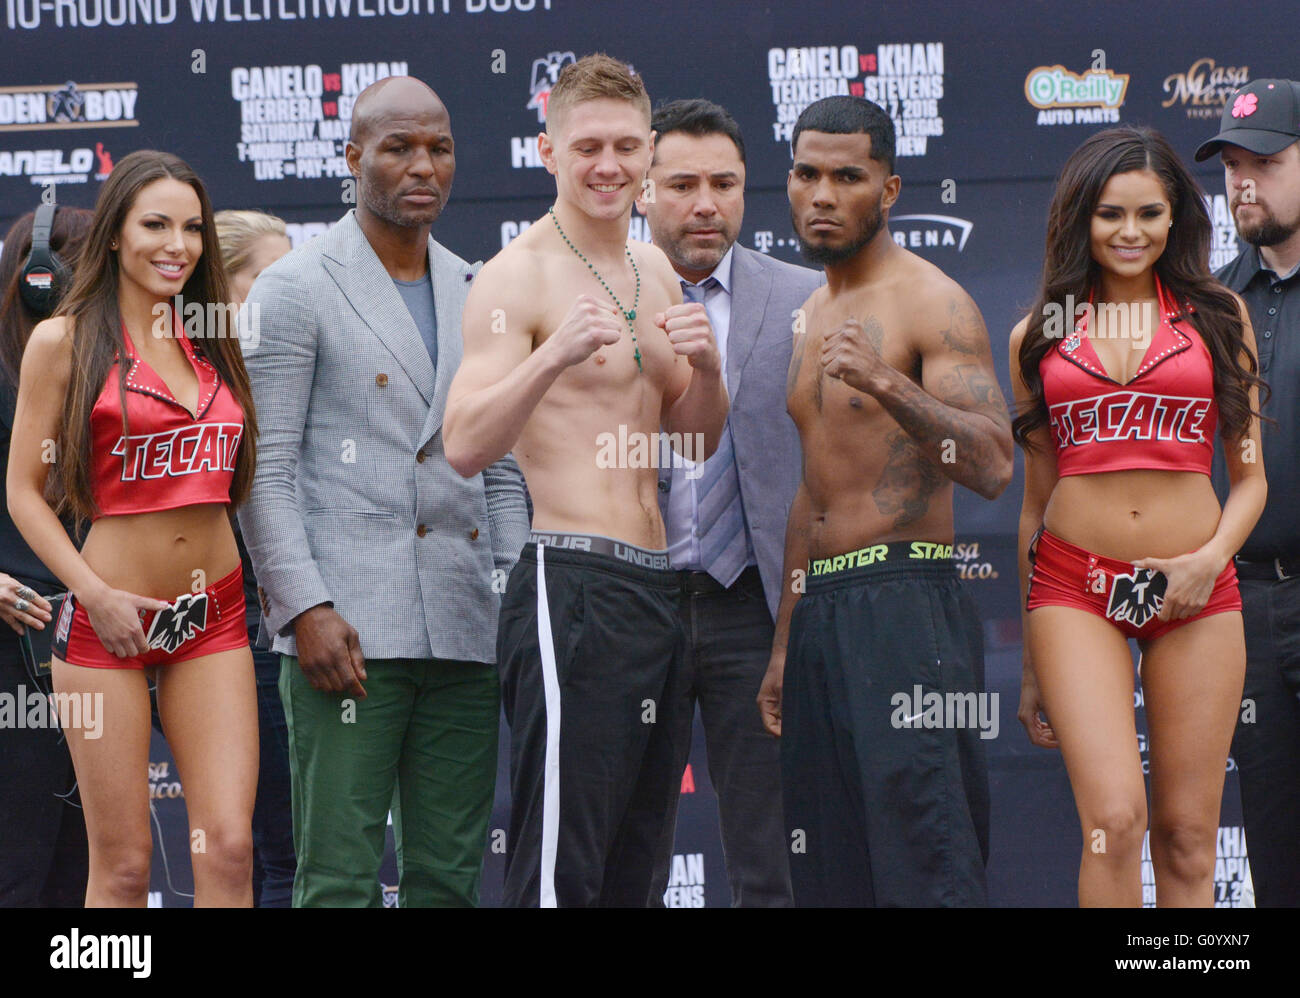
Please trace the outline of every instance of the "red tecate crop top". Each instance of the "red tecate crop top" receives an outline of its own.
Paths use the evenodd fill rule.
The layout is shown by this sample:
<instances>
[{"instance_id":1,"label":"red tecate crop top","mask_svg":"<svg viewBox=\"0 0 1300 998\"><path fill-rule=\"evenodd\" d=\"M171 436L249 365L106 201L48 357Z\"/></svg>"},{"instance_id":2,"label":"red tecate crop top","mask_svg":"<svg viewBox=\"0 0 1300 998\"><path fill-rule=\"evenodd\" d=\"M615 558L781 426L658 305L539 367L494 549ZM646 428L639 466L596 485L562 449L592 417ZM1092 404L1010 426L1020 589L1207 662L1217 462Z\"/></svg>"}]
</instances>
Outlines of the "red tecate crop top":
<instances>
[{"instance_id":1,"label":"red tecate crop top","mask_svg":"<svg viewBox=\"0 0 1300 998\"><path fill-rule=\"evenodd\" d=\"M198 379L197 415L192 415L173 395L155 371L138 356L129 335L123 330L129 358L125 394L130 435L129 448L122 432L122 417L118 386L119 354L91 411L91 485L98 516L143 513L207 503L227 503L244 423L241 407L210 361L196 352L189 338L179 328L176 334Z\"/></svg>"},{"instance_id":2,"label":"red tecate crop top","mask_svg":"<svg viewBox=\"0 0 1300 998\"><path fill-rule=\"evenodd\" d=\"M1072 334L1058 341L1042 358L1039 369L1061 477L1124 470L1145 469L1197 472L1210 475L1218 413L1214 392L1212 360L1204 342L1179 307L1157 278L1159 322L1136 374L1126 385L1113 380L1106 372L1088 337L1088 323L1092 310L1076 323Z\"/></svg>"}]
</instances>

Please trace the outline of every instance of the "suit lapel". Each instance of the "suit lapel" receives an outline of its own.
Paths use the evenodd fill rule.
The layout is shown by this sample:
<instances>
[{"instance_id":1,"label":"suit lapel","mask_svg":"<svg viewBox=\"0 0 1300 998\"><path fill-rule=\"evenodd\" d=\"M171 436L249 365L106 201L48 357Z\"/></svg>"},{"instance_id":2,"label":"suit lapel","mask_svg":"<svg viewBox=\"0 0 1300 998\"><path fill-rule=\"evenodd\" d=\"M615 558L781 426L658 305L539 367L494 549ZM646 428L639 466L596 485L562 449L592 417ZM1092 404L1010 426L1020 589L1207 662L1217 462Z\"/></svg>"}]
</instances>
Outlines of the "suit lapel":
<instances>
[{"instance_id":1,"label":"suit lapel","mask_svg":"<svg viewBox=\"0 0 1300 998\"><path fill-rule=\"evenodd\" d=\"M451 383L459 367L463 352L461 318L469 284L465 277L473 273L453 255L430 237L429 246L430 271L433 287L437 327L438 359L436 378L430 410L422 435L423 441L431 438L441 427Z\"/></svg>"},{"instance_id":2,"label":"suit lapel","mask_svg":"<svg viewBox=\"0 0 1300 998\"><path fill-rule=\"evenodd\" d=\"M432 404L435 396L434 369L418 329L392 279L373 250L351 210L334 229L339 233L336 245L325 250L324 266L358 314L404 370L427 403ZM441 350L441 312L439 308L439 345ZM435 285L435 304L438 299Z\"/></svg>"},{"instance_id":3,"label":"suit lapel","mask_svg":"<svg viewBox=\"0 0 1300 998\"><path fill-rule=\"evenodd\" d=\"M727 340L727 365L726 377L728 390L733 403L739 393L742 373L758 338L772 285L772 277L769 271L758 264L746 249L736 245L733 255L732 294L730 319Z\"/></svg>"}]
</instances>

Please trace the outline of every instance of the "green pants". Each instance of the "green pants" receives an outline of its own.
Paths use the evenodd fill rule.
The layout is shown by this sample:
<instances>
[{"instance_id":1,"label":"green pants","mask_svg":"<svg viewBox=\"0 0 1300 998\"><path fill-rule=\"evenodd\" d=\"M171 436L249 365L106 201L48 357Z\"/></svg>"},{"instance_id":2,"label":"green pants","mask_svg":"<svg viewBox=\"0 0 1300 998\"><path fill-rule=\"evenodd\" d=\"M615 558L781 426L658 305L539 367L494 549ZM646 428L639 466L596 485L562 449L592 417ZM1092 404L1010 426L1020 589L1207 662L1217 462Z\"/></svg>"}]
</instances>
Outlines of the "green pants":
<instances>
[{"instance_id":1,"label":"green pants","mask_svg":"<svg viewBox=\"0 0 1300 998\"><path fill-rule=\"evenodd\" d=\"M293 889L293 907L382 907L379 875L389 809L393 812L401 907L477 905L486 834L494 796L498 746L499 690L496 665L435 659L368 659L365 699L313 690L293 656L281 656L280 690L288 728L294 836L298 864Z\"/></svg>"}]
</instances>

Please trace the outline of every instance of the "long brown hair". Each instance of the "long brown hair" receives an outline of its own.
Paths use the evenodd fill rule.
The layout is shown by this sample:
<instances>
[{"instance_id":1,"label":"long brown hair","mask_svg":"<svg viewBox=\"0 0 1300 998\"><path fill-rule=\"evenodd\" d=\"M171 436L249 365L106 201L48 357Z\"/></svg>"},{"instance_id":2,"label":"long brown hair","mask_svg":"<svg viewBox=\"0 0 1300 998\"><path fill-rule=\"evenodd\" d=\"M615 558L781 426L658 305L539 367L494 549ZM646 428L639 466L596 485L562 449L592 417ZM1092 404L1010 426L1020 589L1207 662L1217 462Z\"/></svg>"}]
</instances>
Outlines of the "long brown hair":
<instances>
[{"instance_id":1,"label":"long brown hair","mask_svg":"<svg viewBox=\"0 0 1300 998\"><path fill-rule=\"evenodd\" d=\"M1212 229L1201 189L1164 137L1149 127L1122 126L1093 134L1076 149L1061 170L1048 214L1046 246L1041 283L1019 351L1020 373L1031 396L1013 422L1013 437L1023 447L1030 448L1029 435L1049 423L1038 365L1056 341L1043 333L1048 316L1072 300L1082 304L1100 284L1101 269L1091 254L1091 222L1104 185L1115 174L1146 170L1156 174L1172 207L1172 224L1165 249L1154 265L1155 272L1177 302L1190 304L1195 312L1181 317L1194 326L1209 350L1213 368L1213 381L1224 441L1234 445L1247 434L1252 416L1260 415L1250 406L1249 391L1255 385L1267 392L1253 355L1243 365L1244 333L1237 299L1212 276L1208 266ZM1073 327L1074 315L1066 309L1065 328Z\"/></svg>"},{"instance_id":2,"label":"long brown hair","mask_svg":"<svg viewBox=\"0 0 1300 998\"><path fill-rule=\"evenodd\" d=\"M16 220L5 235L3 252L0 252L0 380L16 390L18 384L22 357L34 326L47 316L33 311L22 298L20 291L20 274L31 251L35 211L29 211ZM89 210L71 207L59 207L54 214L49 237L49 247L70 273L74 272L78 255L92 223L93 215ZM67 291L66 286L56 290Z\"/></svg>"},{"instance_id":3,"label":"long brown hair","mask_svg":"<svg viewBox=\"0 0 1300 998\"><path fill-rule=\"evenodd\" d=\"M230 492L232 508L246 500L254 474L257 427L249 382L240 347L231 328L209 329L210 303L226 304L229 294L210 201L201 180L187 164L174 154L142 149L123 157L114 167L99 194L91 230L84 246L72 285L56 314L72 319L72 365L61 426L58 466L67 508L79 522L97 514L90 482L90 414L118 354L128 356L118 301L120 273L119 257L109 244L119 238L127 215L143 187L169 177L192 187L201 205L203 252L193 272L171 304L176 316L184 315L186 331L196 352L212 363L242 409L245 423ZM125 391L126 365L118 365L117 389L123 415L123 436L129 440ZM187 306L193 303L203 306L203 315L196 318L182 312L180 298ZM202 335L189 336L196 325Z\"/></svg>"}]
</instances>

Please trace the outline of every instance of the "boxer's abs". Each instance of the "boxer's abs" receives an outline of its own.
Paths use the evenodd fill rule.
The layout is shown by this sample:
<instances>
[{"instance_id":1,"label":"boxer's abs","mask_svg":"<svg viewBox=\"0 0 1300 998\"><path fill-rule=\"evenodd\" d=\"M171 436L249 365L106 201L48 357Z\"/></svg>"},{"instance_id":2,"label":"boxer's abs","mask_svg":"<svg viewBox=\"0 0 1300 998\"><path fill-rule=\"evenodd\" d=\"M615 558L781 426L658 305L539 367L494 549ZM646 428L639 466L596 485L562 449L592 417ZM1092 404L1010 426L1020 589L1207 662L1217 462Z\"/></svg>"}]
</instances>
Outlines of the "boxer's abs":
<instances>
[{"instance_id":1,"label":"boxer's abs","mask_svg":"<svg viewBox=\"0 0 1300 998\"><path fill-rule=\"evenodd\" d=\"M602 535L652 550L668 546L658 503L658 468L663 459L656 398L663 398L650 384L634 386L632 392L624 391L620 402L606 393L593 392L580 404L557 383L535 411L513 451L524 475L534 507L534 530Z\"/></svg>"},{"instance_id":2,"label":"boxer's abs","mask_svg":"<svg viewBox=\"0 0 1300 998\"><path fill-rule=\"evenodd\" d=\"M809 558L829 557L877 543L906 539L949 544L953 541L952 481L925 457L893 420L881 419L867 432L836 434L836 444L820 427L805 434L805 483L811 507Z\"/></svg>"},{"instance_id":3,"label":"boxer's abs","mask_svg":"<svg viewBox=\"0 0 1300 998\"><path fill-rule=\"evenodd\" d=\"M644 548L657 550L667 548L666 537L657 500L657 475L655 470L609 470L597 476L582 468L582 462L572 462L545 473L530 470L520 461L534 504L533 530L540 532L595 534L612 538Z\"/></svg>"}]
</instances>

